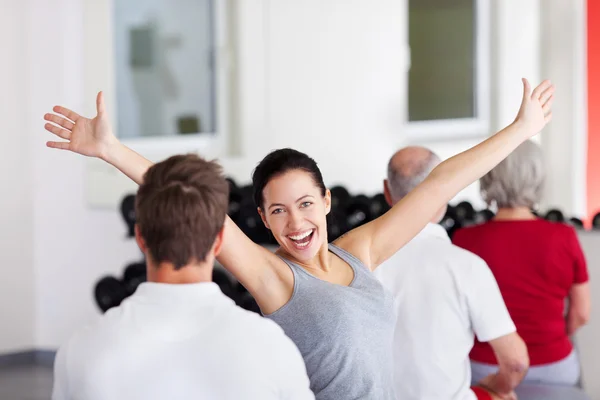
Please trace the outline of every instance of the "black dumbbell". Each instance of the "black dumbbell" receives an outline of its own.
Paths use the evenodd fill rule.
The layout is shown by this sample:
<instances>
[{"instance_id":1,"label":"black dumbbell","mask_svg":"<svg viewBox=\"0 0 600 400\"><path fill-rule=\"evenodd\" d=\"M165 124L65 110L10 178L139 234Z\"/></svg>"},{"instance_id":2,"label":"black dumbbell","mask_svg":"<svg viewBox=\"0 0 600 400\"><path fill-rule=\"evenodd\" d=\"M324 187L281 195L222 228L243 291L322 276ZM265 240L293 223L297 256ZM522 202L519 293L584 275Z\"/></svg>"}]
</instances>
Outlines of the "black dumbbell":
<instances>
[{"instance_id":1,"label":"black dumbbell","mask_svg":"<svg viewBox=\"0 0 600 400\"><path fill-rule=\"evenodd\" d=\"M246 199L242 201L238 215L235 221L239 228L254 242L258 244L272 244L272 239L269 230L265 227L254 203L252 199Z\"/></svg>"},{"instance_id":2,"label":"black dumbbell","mask_svg":"<svg viewBox=\"0 0 600 400\"><path fill-rule=\"evenodd\" d=\"M345 210L349 203L351 196L346 188L338 185L333 187L330 189L331 197L331 206L332 210Z\"/></svg>"},{"instance_id":3,"label":"black dumbbell","mask_svg":"<svg viewBox=\"0 0 600 400\"><path fill-rule=\"evenodd\" d=\"M475 224L482 224L489 221L494 218L495 214L491 210L487 209L477 211L474 215L473 220L474 225Z\"/></svg>"},{"instance_id":4,"label":"black dumbbell","mask_svg":"<svg viewBox=\"0 0 600 400\"><path fill-rule=\"evenodd\" d=\"M240 211L243 198L241 190L234 183L230 183L229 201L228 208L228 213L229 217L233 220L237 219Z\"/></svg>"},{"instance_id":5,"label":"black dumbbell","mask_svg":"<svg viewBox=\"0 0 600 400\"><path fill-rule=\"evenodd\" d=\"M242 202L251 201L253 202L253 186L251 185L245 185L238 188L242 199ZM256 204L254 206L256 209Z\"/></svg>"},{"instance_id":6,"label":"black dumbbell","mask_svg":"<svg viewBox=\"0 0 600 400\"><path fill-rule=\"evenodd\" d=\"M457 230L463 227L463 222L457 218L456 212L455 208L449 205L444 216L439 224L445 229L449 237L451 238Z\"/></svg>"},{"instance_id":7,"label":"black dumbbell","mask_svg":"<svg viewBox=\"0 0 600 400\"><path fill-rule=\"evenodd\" d=\"M229 185L229 189L230 191L239 189L238 188L238 186L234 179L230 177L226 177L226 181L227 181Z\"/></svg>"},{"instance_id":8,"label":"black dumbbell","mask_svg":"<svg viewBox=\"0 0 600 400\"><path fill-rule=\"evenodd\" d=\"M96 283L94 290L94 295L97 305L103 313L111 308L119 306L124 299L128 297L127 290L122 282L114 277L110 276L105 276Z\"/></svg>"},{"instance_id":9,"label":"black dumbbell","mask_svg":"<svg viewBox=\"0 0 600 400\"><path fill-rule=\"evenodd\" d=\"M472 221L474 217L475 212L474 208L470 202L466 201L462 201L454 207L455 215L456 220L461 222L463 225Z\"/></svg>"},{"instance_id":10,"label":"black dumbbell","mask_svg":"<svg viewBox=\"0 0 600 400\"><path fill-rule=\"evenodd\" d=\"M551 209L545 214L544 219L545 219L552 222L561 222L559 223L565 222L565 218L563 213L559 210L555 209Z\"/></svg>"},{"instance_id":11,"label":"black dumbbell","mask_svg":"<svg viewBox=\"0 0 600 400\"><path fill-rule=\"evenodd\" d=\"M245 293L248 293L248 290L238 281L234 281L234 289L236 293L236 304L240 305L238 300L241 298L240 296Z\"/></svg>"},{"instance_id":12,"label":"black dumbbell","mask_svg":"<svg viewBox=\"0 0 600 400\"><path fill-rule=\"evenodd\" d=\"M146 266L145 262L136 262L130 264L125 268L122 281L124 285L128 295L132 295L136 290L139 285L147 280L147 275Z\"/></svg>"},{"instance_id":13,"label":"black dumbbell","mask_svg":"<svg viewBox=\"0 0 600 400\"><path fill-rule=\"evenodd\" d=\"M245 292L241 294L240 295L238 301L238 305L242 308L246 310L254 312L258 314L262 314L261 313L260 309L257 303L253 297L249 292Z\"/></svg>"},{"instance_id":14,"label":"black dumbbell","mask_svg":"<svg viewBox=\"0 0 600 400\"><path fill-rule=\"evenodd\" d=\"M135 214L135 195L130 194L125 196L122 200L120 210L123 218L128 228L127 237L135 237L135 225L136 221Z\"/></svg>"},{"instance_id":15,"label":"black dumbbell","mask_svg":"<svg viewBox=\"0 0 600 400\"><path fill-rule=\"evenodd\" d=\"M223 294L237 302L238 293L234 281L227 272L225 272L222 268L217 267L213 269L212 281L217 284L223 293Z\"/></svg>"},{"instance_id":16,"label":"black dumbbell","mask_svg":"<svg viewBox=\"0 0 600 400\"><path fill-rule=\"evenodd\" d=\"M598 214L595 214L592 220L592 229L596 230L600 229L600 212L596 213Z\"/></svg>"},{"instance_id":17,"label":"black dumbbell","mask_svg":"<svg viewBox=\"0 0 600 400\"><path fill-rule=\"evenodd\" d=\"M573 217L569 219L568 223L577 229L584 229L584 225L582 220L578 218L574 217Z\"/></svg>"},{"instance_id":18,"label":"black dumbbell","mask_svg":"<svg viewBox=\"0 0 600 400\"><path fill-rule=\"evenodd\" d=\"M375 219L384 214L390 209L390 207L385 198L385 195L382 193L374 195L371 199L371 212L374 219Z\"/></svg>"},{"instance_id":19,"label":"black dumbbell","mask_svg":"<svg viewBox=\"0 0 600 400\"><path fill-rule=\"evenodd\" d=\"M439 223L443 228L447 231L452 228L455 224L456 220L456 215L453 207L449 205L448 204L445 214Z\"/></svg>"},{"instance_id":20,"label":"black dumbbell","mask_svg":"<svg viewBox=\"0 0 600 400\"><path fill-rule=\"evenodd\" d=\"M237 282L234 288L236 295L235 301L237 305L247 310L255 312L260 314L260 309L257 304L252 295L248 291L241 283Z\"/></svg>"},{"instance_id":21,"label":"black dumbbell","mask_svg":"<svg viewBox=\"0 0 600 400\"><path fill-rule=\"evenodd\" d=\"M352 197L346 209L346 223L348 230L351 230L366 223L370 222L373 218L371 211L371 203L370 198L362 194Z\"/></svg>"},{"instance_id":22,"label":"black dumbbell","mask_svg":"<svg viewBox=\"0 0 600 400\"><path fill-rule=\"evenodd\" d=\"M341 211L337 210L332 210L327 216L327 227L328 241L333 241L340 237L348 231L345 215Z\"/></svg>"}]
</instances>

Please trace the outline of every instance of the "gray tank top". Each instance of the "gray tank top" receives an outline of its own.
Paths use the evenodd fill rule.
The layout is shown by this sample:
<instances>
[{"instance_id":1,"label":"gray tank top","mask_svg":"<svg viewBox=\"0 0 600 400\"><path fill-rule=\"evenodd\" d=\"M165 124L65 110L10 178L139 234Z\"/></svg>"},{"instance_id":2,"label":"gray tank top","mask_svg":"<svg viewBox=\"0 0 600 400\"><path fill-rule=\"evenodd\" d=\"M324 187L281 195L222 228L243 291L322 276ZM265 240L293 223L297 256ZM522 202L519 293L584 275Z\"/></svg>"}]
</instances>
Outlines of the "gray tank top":
<instances>
[{"instance_id":1,"label":"gray tank top","mask_svg":"<svg viewBox=\"0 0 600 400\"><path fill-rule=\"evenodd\" d=\"M312 390L318 400L344 400L348 399L395 400L393 389L393 356L392 345L395 322L395 314L392 294L386 291L368 268L354 256L330 243L328 249L350 265L354 272L354 278L349 286L338 285L319 279L289 260L282 258L291 269L294 277L294 287L291 299L283 307L271 314L264 315L280 325L284 331L295 343L304 358Z\"/></svg>"}]
</instances>

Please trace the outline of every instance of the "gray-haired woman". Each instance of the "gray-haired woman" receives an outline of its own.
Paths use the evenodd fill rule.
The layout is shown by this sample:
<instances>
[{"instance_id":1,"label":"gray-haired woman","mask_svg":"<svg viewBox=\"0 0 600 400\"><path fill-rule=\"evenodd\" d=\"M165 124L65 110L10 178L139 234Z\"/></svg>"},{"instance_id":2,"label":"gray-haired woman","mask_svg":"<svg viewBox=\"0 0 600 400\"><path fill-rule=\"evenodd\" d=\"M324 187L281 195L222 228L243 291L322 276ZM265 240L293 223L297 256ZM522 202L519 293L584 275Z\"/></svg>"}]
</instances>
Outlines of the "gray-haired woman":
<instances>
[{"instance_id":1,"label":"gray-haired woman","mask_svg":"<svg viewBox=\"0 0 600 400\"><path fill-rule=\"evenodd\" d=\"M585 258L573 228L563 223L554 223L537 218L531 211L540 201L545 177L541 150L533 141L526 141L503 161L480 180L482 195L489 205L495 204L498 209L496 217L487 223L459 230L453 237L454 243L478 255L486 261L495 276L509 311L521 336L528 346L531 367L523 382L530 382L573 385L578 383L580 375L579 359L569 337L588 321L590 306L588 276ZM476 342L471 354L473 380L478 381L496 370L496 359L488 344ZM569 299L568 314L564 316L564 300Z\"/></svg>"}]
</instances>

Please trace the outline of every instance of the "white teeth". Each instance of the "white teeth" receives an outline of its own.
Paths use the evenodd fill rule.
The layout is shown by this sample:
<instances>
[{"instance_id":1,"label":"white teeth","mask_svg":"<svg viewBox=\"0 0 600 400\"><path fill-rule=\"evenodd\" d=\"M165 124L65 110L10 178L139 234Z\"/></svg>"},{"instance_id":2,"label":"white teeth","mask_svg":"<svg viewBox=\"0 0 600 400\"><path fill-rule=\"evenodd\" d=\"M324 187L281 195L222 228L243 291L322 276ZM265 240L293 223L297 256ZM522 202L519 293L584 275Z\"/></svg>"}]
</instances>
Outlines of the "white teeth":
<instances>
[{"instance_id":1,"label":"white teeth","mask_svg":"<svg viewBox=\"0 0 600 400\"><path fill-rule=\"evenodd\" d=\"M310 243L308 242L304 243L296 243L296 246L300 247L304 247L308 245Z\"/></svg>"},{"instance_id":2,"label":"white teeth","mask_svg":"<svg viewBox=\"0 0 600 400\"><path fill-rule=\"evenodd\" d=\"M288 236L293 240L300 240L310 235L313 231L314 230L310 230L300 235L294 236Z\"/></svg>"}]
</instances>

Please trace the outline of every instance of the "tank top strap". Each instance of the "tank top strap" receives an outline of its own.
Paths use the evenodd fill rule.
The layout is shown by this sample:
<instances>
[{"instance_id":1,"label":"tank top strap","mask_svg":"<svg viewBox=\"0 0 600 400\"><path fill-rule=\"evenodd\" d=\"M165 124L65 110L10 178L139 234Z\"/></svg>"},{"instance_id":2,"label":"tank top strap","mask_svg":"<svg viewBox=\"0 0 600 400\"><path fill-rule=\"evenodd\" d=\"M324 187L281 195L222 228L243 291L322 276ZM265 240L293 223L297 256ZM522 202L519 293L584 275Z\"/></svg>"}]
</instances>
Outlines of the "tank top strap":
<instances>
[{"instance_id":1,"label":"tank top strap","mask_svg":"<svg viewBox=\"0 0 600 400\"><path fill-rule=\"evenodd\" d=\"M344 249L330 242L329 246L329 250L335 254L351 266L355 271L357 270L363 272L371 272L369 268L360 260L355 256Z\"/></svg>"},{"instance_id":2,"label":"tank top strap","mask_svg":"<svg viewBox=\"0 0 600 400\"><path fill-rule=\"evenodd\" d=\"M296 290L299 280L304 280L310 277L310 274L306 271L300 266L294 262L280 255L275 254L291 269L294 279L294 291Z\"/></svg>"}]
</instances>

